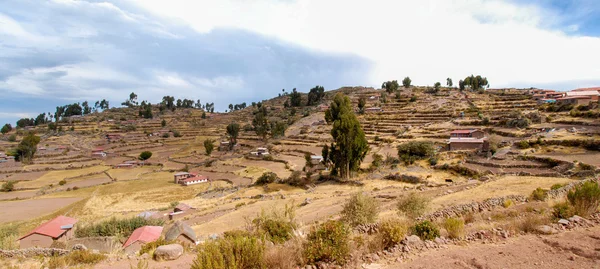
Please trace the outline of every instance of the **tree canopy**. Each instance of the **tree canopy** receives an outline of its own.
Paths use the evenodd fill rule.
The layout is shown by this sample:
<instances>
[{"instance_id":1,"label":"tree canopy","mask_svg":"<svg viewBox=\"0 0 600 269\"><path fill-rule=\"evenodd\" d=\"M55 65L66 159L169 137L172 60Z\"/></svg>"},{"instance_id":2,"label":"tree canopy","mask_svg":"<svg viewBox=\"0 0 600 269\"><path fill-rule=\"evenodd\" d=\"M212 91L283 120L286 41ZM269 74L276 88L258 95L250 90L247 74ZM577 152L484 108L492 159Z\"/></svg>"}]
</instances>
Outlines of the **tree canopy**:
<instances>
[{"instance_id":1,"label":"tree canopy","mask_svg":"<svg viewBox=\"0 0 600 269\"><path fill-rule=\"evenodd\" d=\"M254 118L252 122L255 131L258 136L262 137L262 139L266 141L269 130L268 116L267 111L267 107L262 105L260 106L259 106L258 110L254 112Z\"/></svg>"},{"instance_id":2,"label":"tree canopy","mask_svg":"<svg viewBox=\"0 0 600 269\"><path fill-rule=\"evenodd\" d=\"M399 84L397 80L391 80L393 81L389 81L382 83L382 89L385 89L387 93L392 93L398 90L399 86Z\"/></svg>"},{"instance_id":3,"label":"tree canopy","mask_svg":"<svg viewBox=\"0 0 600 269\"><path fill-rule=\"evenodd\" d=\"M402 83L405 88L409 88L411 86L411 82L412 82L410 78L409 77L405 77L402 82Z\"/></svg>"},{"instance_id":4,"label":"tree canopy","mask_svg":"<svg viewBox=\"0 0 600 269\"><path fill-rule=\"evenodd\" d=\"M7 124L4 125L0 130L1 133L4 134L8 133L9 132L13 129L12 125L7 123Z\"/></svg>"},{"instance_id":5,"label":"tree canopy","mask_svg":"<svg viewBox=\"0 0 600 269\"><path fill-rule=\"evenodd\" d=\"M451 78L447 78L446 80L446 84L448 87L452 87L453 86L453 82Z\"/></svg>"},{"instance_id":6,"label":"tree canopy","mask_svg":"<svg viewBox=\"0 0 600 269\"><path fill-rule=\"evenodd\" d=\"M472 75L467 77L463 80L464 86L468 86L470 89L475 90L485 87L489 85L488 79L479 75L476 76Z\"/></svg>"},{"instance_id":7,"label":"tree canopy","mask_svg":"<svg viewBox=\"0 0 600 269\"><path fill-rule=\"evenodd\" d=\"M334 140L328 154L329 158L334 163L333 173L338 174L341 178L346 179L350 178L350 172L358 169L368 150L367 140L358 120L353 111L350 99L339 92L335 97L329 108L325 113L326 122L333 124L331 134Z\"/></svg>"},{"instance_id":8,"label":"tree canopy","mask_svg":"<svg viewBox=\"0 0 600 269\"><path fill-rule=\"evenodd\" d=\"M295 107L300 107L301 105L301 93L297 92L296 88L295 88L291 91L293 92L289 94L290 98L290 106Z\"/></svg>"},{"instance_id":9,"label":"tree canopy","mask_svg":"<svg viewBox=\"0 0 600 269\"><path fill-rule=\"evenodd\" d=\"M37 150L37 146L40 141L40 137L35 135L32 131L24 137L18 146L16 152L16 160L27 163L31 162Z\"/></svg>"},{"instance_id":10,"label":"tree canopy","mask_svg":"<svg viewBox=\"0 0 600 269\"><path fill-rule=\"evenodd\" d=\"M237 123L232 123L227 126L226 131L230 139L230 146L233 147L236 143L237 145L237 138L239 135L240 125Z\"/></svg>"},{"instance_id":11,"label":"tree canopy","mask_svg":"<svg viewBox=\"0 0 600 269\"><path fill-rule=\"evenodd\" d=\"M324 91L325 91L323 86L318 86L318 85L308 91L310 92L308 94L307 106L309 106L316 105L325 95Z\"/></svg>"},{"instance_id":12,"label":"tree canopy","mask_svg":"<svg viewBox=\"0 0 600 269\"><path fill-rule=\"evenodd\" d=\"M147 160L153 156L152 152L148 151L144 151L140 153L139 158L139 159L143 161Z\"/></svg>"}]
</instances>

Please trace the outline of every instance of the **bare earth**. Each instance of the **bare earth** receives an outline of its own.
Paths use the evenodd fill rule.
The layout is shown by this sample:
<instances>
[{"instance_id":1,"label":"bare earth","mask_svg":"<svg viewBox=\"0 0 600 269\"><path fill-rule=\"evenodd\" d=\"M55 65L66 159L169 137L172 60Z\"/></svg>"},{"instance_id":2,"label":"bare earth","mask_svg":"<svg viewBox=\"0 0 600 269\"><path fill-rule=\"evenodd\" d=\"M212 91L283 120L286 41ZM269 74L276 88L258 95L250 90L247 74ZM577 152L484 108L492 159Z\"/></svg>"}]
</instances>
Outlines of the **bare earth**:
<instances>
[{"instance_id":1,"label":"bare earth","mask_svg":"<svg viewBox=\"0 0 600 269\"><path fill-rule=\"evenodd\" d=\"M39 199L8 202L4 202L0 203L0 223L25 220L31 219L48 214L52 212L82 199L82 198L74 197L76 198L55 198Z\"/></svg>"},{"instance_id":2,"label":"bare earth","mask_svg":"<svg viewBox=\"0 0 600 269\"><path fill-rule=\"evenodd\" d=\"M600 226L585 230L571 231L549 236L528 235L510 239L504 242L491 244L472 244L465 247L451 245L448 249L433 250L424 253L410 261L394 263L380 268L479 268L483 269L504 268L520 268L524 269L533 268L600 268ZM371 268L377 268L376 264L371 264Z\"/></svg>"}]
</instances>

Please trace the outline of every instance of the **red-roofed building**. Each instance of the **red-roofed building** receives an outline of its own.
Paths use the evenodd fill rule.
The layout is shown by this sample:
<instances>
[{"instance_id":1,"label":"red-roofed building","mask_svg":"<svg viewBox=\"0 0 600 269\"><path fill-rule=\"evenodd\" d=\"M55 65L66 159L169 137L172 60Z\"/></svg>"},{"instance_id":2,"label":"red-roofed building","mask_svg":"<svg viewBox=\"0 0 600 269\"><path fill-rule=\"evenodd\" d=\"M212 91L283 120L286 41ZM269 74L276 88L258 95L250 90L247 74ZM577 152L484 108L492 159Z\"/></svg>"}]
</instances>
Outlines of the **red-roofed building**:
<instances>
[{"instance_id":1,"label":"red-roofed building","mask_svg":"<svg viewBox=\"0 0 600 269\"><path fill-rule=\"evenodd\" d=\"M199 175L195 173L179 172L181 173L176 173L174 176L174 181L176 184L180 184L184 186L208 182L208 177L203 175Z\"/></svg>"},{"instance_id":2,"label":"red-roofed building","mask_svg":"<svg viewBox=\"0 0 600 269\"><path fill-rule=\"evenodd\" d=\"M586 106L590 104L593 100L591 96L567 96L569 97L560 98L556 99L557 103L561 104L582 105Z\"/></svg>"},{"instance_id":3,"label":"red-roofed building","mask_svg":"<svg viewBox=\"0 0 600 269\"><path fill-rule=\"evenodd\" d=\"M450 137L453 138L482 138L486 135L485 134L483 131L475 129L470 129L466 130L455 130L451 132Z\"/></svg>"},{"instance_id":4,"label":"red-roofed building","mask_svg":"<svg viewBox=\"0 0 600 269\"><path fill-rule=\"evenodd\" d=\"M162 233L164 227L158 226L143 226L133 231L131 235L124 244L123 248L126 253L135 253L139 251L144 244L152 242L158 240Z\"/></svg>"},{"instance_id":5,"label":"red-roofed building","mask_svg":"<svg viewBox=\"0 0 600 269\"><path fill-rule=\"evenodd\" d=\"M59 216L39 226L24 236L19 239L21 248L40 247L48 248L55 241L65 242L74 236L74 224L79 220L72 218L63 216Z\"/></svg>"}]
</instances>

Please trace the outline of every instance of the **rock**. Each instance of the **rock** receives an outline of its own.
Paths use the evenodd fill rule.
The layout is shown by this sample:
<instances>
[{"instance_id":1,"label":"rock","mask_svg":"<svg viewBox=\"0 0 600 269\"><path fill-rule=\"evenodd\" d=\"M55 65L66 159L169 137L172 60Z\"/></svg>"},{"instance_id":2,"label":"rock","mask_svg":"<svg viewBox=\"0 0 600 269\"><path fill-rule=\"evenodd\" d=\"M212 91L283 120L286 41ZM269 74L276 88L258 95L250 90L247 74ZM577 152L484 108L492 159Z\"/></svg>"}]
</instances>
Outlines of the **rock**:
<instances>
[{"instance_id":1,"label":"rock","mask_svg":"<svg viewBox=\"0 0 600 269\"><path fill-rule=\"evenodd\" d=\"M568 219L571 223L572 222L579 224L589 224L590 222L590 221L577 215L574 215L574 216Z\"/></svg>"},{"instance_id":2,"label":"rock","mask_svg":"<svg viewBox=\"0 0 600 269\"><path fill-rule=\"evenodd\" d=\"M87 250L87 247L85 245L81 244L77 244L73 245L71 249L74 250Z\"/></svg>"},{"instance_id":3,"label":"rock","mask_svg":"<svg viewBox=\"0 0 600 269\"><path fill-rule=\"evenodd\" d=\"M407 237L406 236L405 243L407 245L418 245L422 244L422 240L417 236L416 235L412 235Z\"/></svg>"},{"instance_id":4,"label":"rock","mask_svg":"<svg viewBox=\"0 0 600 269\"><path fill-rule=\"evenodd\" d=\"M171 245L166 245L160 246L154 251L155 259L160 260L175 260L179 258L183 253L183 248L181 245L177 244L169 244Z\"/></svg>"},{"instance_id":5,"label":"rock","mask_svg":"<svg viewBox=\"0 0 600 269\"><path fill-rule=\"evenodd\" d=\"M439 238L435 238L434 241L436 244L444 244L446 243L444 239L437 237Z\"/></svg>"},{"instance_id":6,"label":"rock","mask_svg":"<svg viewBox=\"0 0 600 269\"><path fill-rule=\"evenodd\" d=\"M568 220L564 219L561 219L557 222L560 224L564 225L568 225L570 222Z\"/></svg>"},{"instance_id":7,"label":"rock","mask_svg":"<svg viewBox=\"0 0 600 269\"><path fill-rule=\"evenodd\" d=\"M549 235L550 234L554 234L558 232L553 228L547 225L542 225L535 228L538 233Z\"/></svg>"}]
</instances>

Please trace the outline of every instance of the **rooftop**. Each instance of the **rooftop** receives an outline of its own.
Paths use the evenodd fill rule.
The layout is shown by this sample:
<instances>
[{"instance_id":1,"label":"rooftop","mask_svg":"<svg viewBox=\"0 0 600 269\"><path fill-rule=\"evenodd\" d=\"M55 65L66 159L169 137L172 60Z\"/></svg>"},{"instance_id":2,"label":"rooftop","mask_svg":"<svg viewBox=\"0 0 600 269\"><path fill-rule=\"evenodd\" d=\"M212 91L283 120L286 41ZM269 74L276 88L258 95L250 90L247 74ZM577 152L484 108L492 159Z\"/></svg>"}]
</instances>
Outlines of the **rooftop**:
<instances>
[{"instance_id":1,"label":"rooftop","mask_svg":"<svg viewBox=\"0 0 600 269\"><path fill-rule=\"evenodd\" d=\"M159 238L162 233L163 227L159 226L143 226L133 231L131 235L124 244L123 247L126 247L138 241L140 242L147 243L155 241Z\"/></svg>"},{"instance_id":2,"label":"rooftop","mask_svg":"<svg viewBox=\"0 0 600 269\"><path fill-rule=\"evenodd\" d=\"M37 234L49 236L53 238L57 238L66 232L70 228L65 227L72 227L78 220L76 219L64 216L59 216L47 222L42 224L31 231L27 234L17 240L22 239L33 234ZM64 227L66 228L60 228Z\"/></svg>"},{"instance_id":3,"label":"rooftop","mask_svg":"<svg viewBox=\"0 0 600 269\"><path fill-rule=\"evenodd\" d=\"M483 138L470 138L472 137L464 138L458 138L452 137L454 138L450 138L448 142L451 143L482 143L486 140Z\"/></svg>"}]
</instances>

